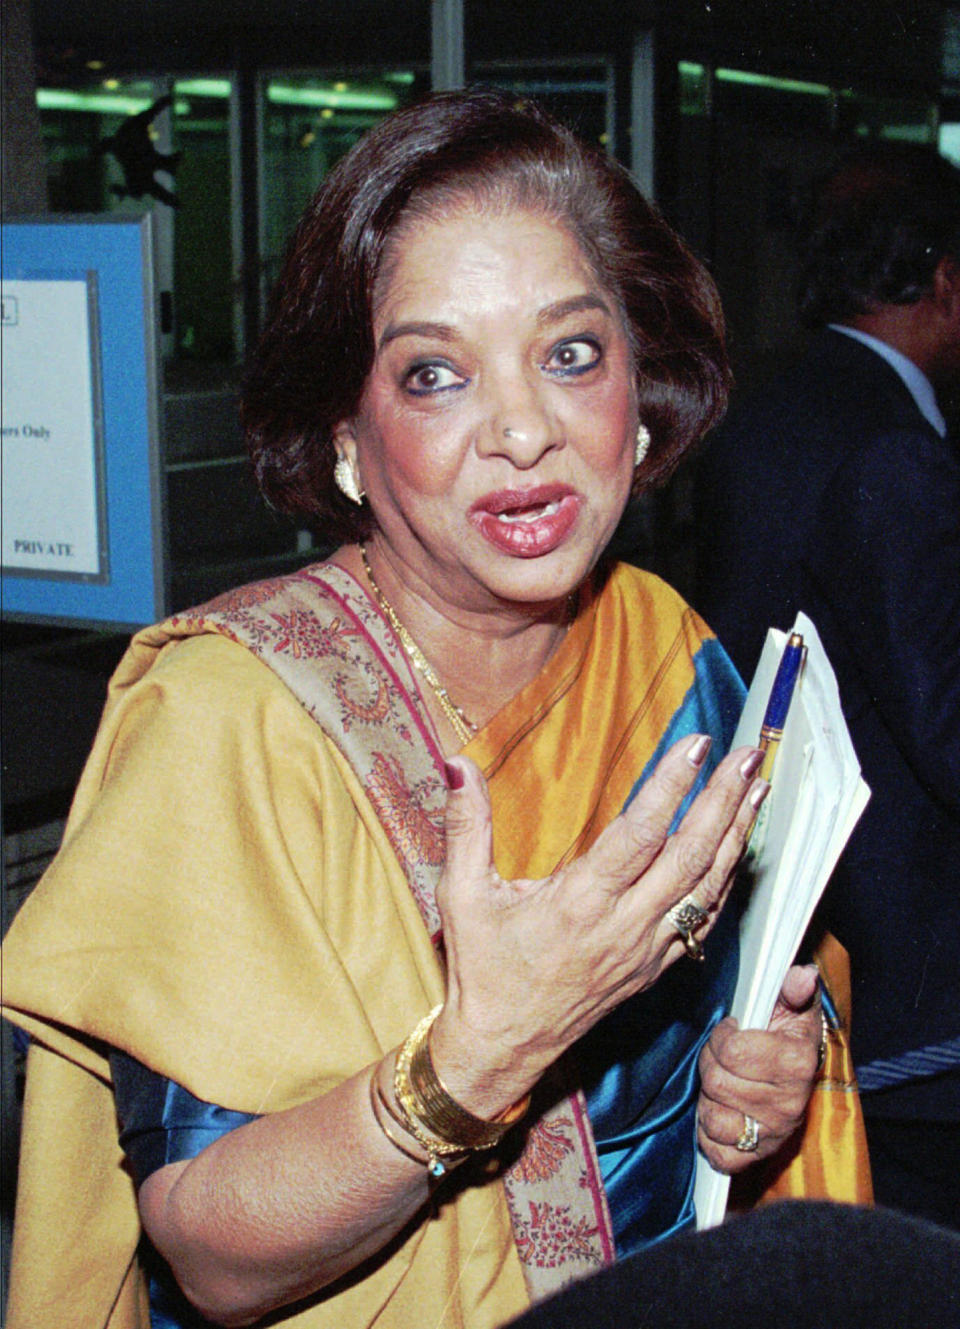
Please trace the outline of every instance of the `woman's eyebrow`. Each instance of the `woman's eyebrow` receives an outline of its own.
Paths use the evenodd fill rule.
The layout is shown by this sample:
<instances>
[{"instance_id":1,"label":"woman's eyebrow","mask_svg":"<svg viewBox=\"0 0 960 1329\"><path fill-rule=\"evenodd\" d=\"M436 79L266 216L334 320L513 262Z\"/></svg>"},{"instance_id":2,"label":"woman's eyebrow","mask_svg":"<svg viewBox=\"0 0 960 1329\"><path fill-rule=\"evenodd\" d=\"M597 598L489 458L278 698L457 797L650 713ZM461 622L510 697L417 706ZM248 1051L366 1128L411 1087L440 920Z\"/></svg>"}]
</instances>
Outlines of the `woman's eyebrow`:
<instances>
[{"instance_id":1,"label":"woman's eyebrow","mask_svg":"<svg viewBox=\"0 0 960 1329\"><path fill-rule=\"evenodd\" d=\"M411 321L395 324L389 324L384 330L379 340L377 350L381 350L390 342L400 337L413 335L453 342L457 337L457 330L450 325L426 321Z\"/></svg>"},{"instance_id":2,"label":"woman's eyebrow","mask_svg":"<svg viewBox=\"0 0 960 1329\"><path fill-rule=\"evenodd\" d=\"M537 322L541 325L559 321L570 314L588 310L598 310L610 316L611 312L606 302L598 295L594 293L586 293L561 300L546 306L537 313Z\"/></svg>"},{"instance_id":3,"label":"woman's eyebrow","mask_svg":"<svg viewBox=\"0 0 960 1329\"><path fill-rule=\"evenodd\" d=\"M459 335L457 329L451 325L430 321L407 321L386 326L380 337L377 350L381 350L392 341L404 336L418 336L446 341L456 341ZM537 312L536 320L539 325L557 322L570 314L587 310L597 310L610 316L610 310L606 302L597 294L587 292L551 303Z\"/></svg>"}]
</instances>

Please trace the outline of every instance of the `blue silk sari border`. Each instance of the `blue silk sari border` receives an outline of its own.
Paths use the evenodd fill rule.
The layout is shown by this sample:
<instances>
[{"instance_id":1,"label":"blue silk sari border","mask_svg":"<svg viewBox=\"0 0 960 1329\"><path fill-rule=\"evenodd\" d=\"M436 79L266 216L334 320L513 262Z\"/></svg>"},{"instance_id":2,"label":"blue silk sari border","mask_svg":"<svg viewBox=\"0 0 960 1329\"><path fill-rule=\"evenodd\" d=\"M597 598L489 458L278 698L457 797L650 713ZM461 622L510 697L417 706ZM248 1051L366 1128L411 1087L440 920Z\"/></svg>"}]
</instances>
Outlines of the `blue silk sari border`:
<instances>
[{"instance_id":1,"label":"blue silk sari border","mask_svg":"<svg viewBox=\"0 0 960 1329\"><path fill-rule=\"evenodd\" d=\"M224 1108L198 1099L182 1086L150 1069L121 1051L112 1048L110 1058L120 1129L119 1141L129 1162L138 1189L151 1174L169 1163L194 1158L214 1140L255 1119L256 1115Z\"/></svg>"},{"instance_id":2,"label":"blue silk sari border","mask_svg":"<svg viewBox=\"0 0 960 1329\"><path fill-rule=\"evenodd\" d=\"M694 1224L693 1180L696 1146L697 1063L701 1049L715 1023L727 1012L736 981L738 964L738 917L729 906L707 940L704 965L676 964L651 989L634 997L600 1023L579 1045L578 1058L612 1218L618 1259L653 1244ZM694 659L695 679L627 799L628 805L667 749L685 734L709 733L714 741L703 771L678 813L674 829L731 743L745 695L743 684L718 641L706 639Z\"/></svg>"},{"instance_id":3,"label":"blue silk sari border","mask_svg":"<svg viewBox=\"0 0 960 1329\"><path fill-rule=\"evenodd\" d=\"M228 1109L198 1099L179 1084L155 1072L115 1048L109 1054L120 1124L120 1140L138 1188L152 1173L168 1163L194 1158L216 1139L253 1120L256 1115ZM206 1329L211 1323L199 1315L179 1290L167 1266L144 1235L139 1252L148 1283L151 1329Z\"/></svg>"}]
</instances>

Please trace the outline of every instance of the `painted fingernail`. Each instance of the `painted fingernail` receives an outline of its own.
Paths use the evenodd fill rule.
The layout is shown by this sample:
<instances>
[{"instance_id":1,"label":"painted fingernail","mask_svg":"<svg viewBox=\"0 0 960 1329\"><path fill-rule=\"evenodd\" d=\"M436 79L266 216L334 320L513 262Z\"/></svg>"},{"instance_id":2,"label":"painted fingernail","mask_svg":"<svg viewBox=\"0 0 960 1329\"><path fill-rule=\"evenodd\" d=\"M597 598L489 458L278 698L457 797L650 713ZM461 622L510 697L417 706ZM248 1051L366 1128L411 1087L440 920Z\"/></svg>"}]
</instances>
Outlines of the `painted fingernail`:
<instances>
[{"instance_id":1,"label":"painted fingernail","mask_svg":"<svg viewBox=\"0 0 960 1329\"><path fill-rule=\"evenodd\" d=\"M449 762L444 762L444 770L447 788L452 791L460 790L464 784L464 774L461 768Z\"/></svg>"},{"instance_id":2,"label":"painted fingernail","mask_svg":"<svg viewBox=\"0 0 960 1329\"><path fill-rule=\"evenodd\" d=\"M740 775L744 781L749 781L756 773L762 763L765 753L761 750L755 748L742 763L739 768Z\"/></svg>"},{"instance_id":3,"label":"painted fingernail","mask_svg":"<svg viewBox=\"0 0 960 1329\"><path fill-rule=\"evenodd\" d=\"M770 789L770 783L764 780L759 780L751 790L748 796L749 801L754 810L758 809L764 801Z\"/></svg>"},{"instance_id":4,"label":"painted fingernail","mask_svg":"<svg viewBox=\"0 0 960 1329\"><path fill-rule=\"evenodd\" d=\"M699 735L687 751L687 759L692 766L699 768L703 764L711 745L711 737L708 735Z\"/></svg>"}]
</instances>

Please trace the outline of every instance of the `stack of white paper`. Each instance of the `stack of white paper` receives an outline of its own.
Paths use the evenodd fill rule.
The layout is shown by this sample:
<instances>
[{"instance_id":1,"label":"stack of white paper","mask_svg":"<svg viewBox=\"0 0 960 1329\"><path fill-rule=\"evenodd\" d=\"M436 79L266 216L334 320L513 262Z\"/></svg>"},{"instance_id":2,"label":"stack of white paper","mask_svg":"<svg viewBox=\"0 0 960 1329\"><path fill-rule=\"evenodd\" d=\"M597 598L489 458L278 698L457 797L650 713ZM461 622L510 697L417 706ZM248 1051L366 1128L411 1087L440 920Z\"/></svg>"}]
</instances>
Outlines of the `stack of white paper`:
<instances>
[{"instance_id":1,"label":"stack of white paper","mask_svg":"<svg viewBox=\"0 0 960 1329\"><path fill-rule=\"evenodd\" d=\"M786 720L774 768L760 845L750 867L754 885L742 921L740 971L731 1011L743 1028L766 1028L782 984L833 868L869 797L842 713L836 680L812 621L800 613L792 630L802 634L808 653ZM789 634L770 628L732 746L757 743L779 659ZM701 1154L697 1161L694 1198L699 1228L710 1227L723 1220L730 1178L713 1170Z\"/></svg>"}]
</instances>

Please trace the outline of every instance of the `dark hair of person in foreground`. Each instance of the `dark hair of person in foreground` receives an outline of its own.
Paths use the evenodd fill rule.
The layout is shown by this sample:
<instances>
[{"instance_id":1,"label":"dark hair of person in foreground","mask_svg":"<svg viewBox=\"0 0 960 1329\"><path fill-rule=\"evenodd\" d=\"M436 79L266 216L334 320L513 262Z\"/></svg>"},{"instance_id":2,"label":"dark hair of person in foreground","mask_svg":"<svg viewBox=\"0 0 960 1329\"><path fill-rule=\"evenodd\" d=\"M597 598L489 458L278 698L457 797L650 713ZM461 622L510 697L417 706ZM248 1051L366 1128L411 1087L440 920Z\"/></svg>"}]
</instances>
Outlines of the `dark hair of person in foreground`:
<instances>
[{"instance_id":1,"label":"dark hair of person in foreground","mask_svg":"<svg viewBox=\"0 0 960 1329\"><path fill-rule=\"evenodd\" d=\"M960 1322L960 1235L895 1211L819 1202L787 1201L767 1206L708 1231L681 1235L578 1283L511 1322L512 1329L956 1329Z\"/></svg>"},{"instance_id":2,"label":"dark hair of person in foreground","mask_svg":"<svg viewBox=\"0 0 960 1329\"><path fill-rule=\"evenodd\" d=\"M391 258L406 227L445 208L532 209L567 225L626 319L636 363L639 414L652 433L652 445L636 481L645 488L663 481L725 410L729 383L722 313L714 284L680 239L638 192L626 171L602 151L588 147L541 109L502 92L480 90L435 97L402 110L372 129L321 185L292 238L261 339L248 364L242 402L242 416L258 482L267 499L280 510L323 518L325 529L349 540L369 535L370 509L357 509L333 486L333 427L356 413L373 359L372 312L391 270Z\"/></svg>"}]
</instances>

